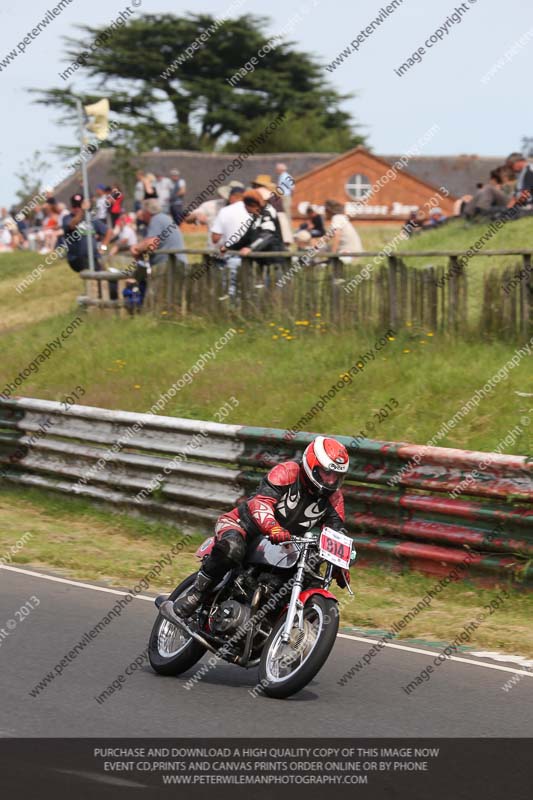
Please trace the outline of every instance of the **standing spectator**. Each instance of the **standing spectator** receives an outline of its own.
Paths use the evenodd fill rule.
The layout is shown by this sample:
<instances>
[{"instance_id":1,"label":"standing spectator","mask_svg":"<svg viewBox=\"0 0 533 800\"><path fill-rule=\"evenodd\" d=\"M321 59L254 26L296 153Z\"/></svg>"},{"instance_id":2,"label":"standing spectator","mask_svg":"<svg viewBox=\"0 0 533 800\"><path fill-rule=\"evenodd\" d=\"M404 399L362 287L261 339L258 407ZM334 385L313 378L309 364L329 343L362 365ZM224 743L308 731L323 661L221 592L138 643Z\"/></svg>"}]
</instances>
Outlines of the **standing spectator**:
<instances>
[{"instance_id":1,"label":"standing spectator","mask_svg":"<svg viewBox=\"0 0 533 800\"><path fill-rule=\"evenodd\" d=\"M185 218L186 223L196 223L206 225L207 229L207 249L213 249L215 245L212 238L213 224L219 213L227 204L234 201L238 193L232 195L233 200L230 201L230 196L233 189L240 189L241 198L244 190L244 185L238 181L230 181L229 185L222 186L217 188L217 193L220 197L205 201Z\"/></svg>"},{"instance_id":2,"label":"standing spectator","mask_svg":"<svg viewBox=\"0 0 533 800\"><path fill-rule=\"evenodd\" d=\"M260 191L251 189L244 193L243 199L246 209L253 216L253 221L242 238L233 246L239 250L241 256L246 256L256 252L279 252L286 249L283 242L281 229L277 213L270 203L266 202ZM261 261L264 282L255 288L263 288L268 275L267 268L269 264L283 264L281 260L275 257L268 261Z\"/></svg>"},{"instance_id":3,"label":"standing spectator","mask_svg":"<svg viewBox=\"0 0 533 800\"><path fill-rule=\"evenodd\" d=\"M142 172L138 173L140 181L143 191L143 195L141 203L142 208L142 201L149 199L158 199L157 190L155 185L156 181L155 175L151 173L145 173Z\"/></svg>"},{"instance_id":4,"label":"standing spectator","mask_svg":"<svg viewBox=\"0 0 533 800\"><path fill-rule=\"evenodd\" d=\"M155 187L160 204L162 213L168 214L170 211L170 198L173 187L173 182L171 178L164 176L160 171L156 176Z\"/></svg>"},{"instance_id":5,"label":"standing spectator","mask_svg":"<svg viewBox=\"0 0 533 800\"><path fill-rule=\"evenodd\" d=\"M122 206L124 197L118 185L114 184L111 188L110 197L110 207L109 211L113 228L122 213Z\"/></svg>"},{"instance_id":6,"label":"standing spectator","mask_svg":"<svg viewBox=\"0 0 533 800\"><path fill-rule=\"evenodd\" d=\"M89 247L88 242L90 238L94 258L95 270L101 270L97 245L97 240L101 242L102 249L106 249L113 231L101 220L97 219L92 220L93 236L88 237L85 219L85 210L90 208L90 201L84 199L82 194L76 194L71 197L70 205L72 210L63 218L63 229L65 237L65 245L67 249L66 259L69 265L76 273L89 268Z\"/></svg>"},{"instance_id":7,"label":"standing spectator","mask_svg":"<svg viewBox=\"0 0 533 800\"><path fill-rule=\"evenodd\" d=\"M285 212L290 224L292 220L292 198L295 182L291 175L289 174L287 165L281 162L276 165L276 172L278 176L277 187L278 193L281 197L284 212Z\"/></svg>"},{"instance_id":8,"label":"standing spectator","mask_svg":"<svg viewBox=\"0 0 533 800\"><path fill-rule=\"evenodd\" d=\"M325 204L325 212L326 220L331 223L328 232L331 236L329 248L329 252L333 254L354 253L362 252L363 248L359 235L344 212L342 204L334 200L327 200ZM351 257L344 257L340 259L345 263L351 263Z\"/></svg>"},{"instance_id":9,"label":"standing spectator","mask_svg":"<svg viewBox=\"0 0 533 800\"><path fill-rule=\"evenodd\" d=\"M109 205L108 195L110 188L101 183L97 185L95 193L96 194L95 205L95 218L107 224Z\"/></svg>"},{"instance_id":10,"label":"standing spectator","mask_svg":"<svg viewBox=\"0 0 533 800\"><path fill-rule=\"evenodd\" d=\"M179 169L172 169L170 172L171 184L169 204L170 202L170 213L177 225L180 225L184 217L184 211L186 188L186 182L181 176Z\"/></svg>"},{"instance_id":11,"label":"standing spectator","mask_svg":"<svg viewBox=\"0 0 533 800\"><path fill-rule=\"evenodd\" d=\"M283 197L280 193L279 186L276 186L268 174L259 174L251 183L251 188L258 191L266 202L267 202L279 221L283 243L286 245L292 245L294 241L290 218L284 210Z\"/></svg>"},{"instance_id":12,"label":"standing spectator","mask_svg":"<svg viewBox=\"0 0 533 800\"><path fill-rule=\"evenodd\" d=\"M252 223L253 219L243 201L244 189L243 185L233 187L230 191L228 199L228 205L220 210L212 225L212 242L219 247L222 258L219 265L227 271L228 278L226 283L227 293L220 300L235 296L237 274L241 264L241 257L234 253L226 254L227 250L234 250L237 242L241 239Z\"/></svg>"},{"instance_id":13,"label":"standing spectator","mask_svg":"<svg viewBox=\"0 0 533 800\"><path fill-rule=\"evenodd\" d=\"M140 210L144 199L145 188L143 183L144 173L141 169L136 172L136 182L134 192L134 211L136 212Z\"/></svg>"}]
</instances>

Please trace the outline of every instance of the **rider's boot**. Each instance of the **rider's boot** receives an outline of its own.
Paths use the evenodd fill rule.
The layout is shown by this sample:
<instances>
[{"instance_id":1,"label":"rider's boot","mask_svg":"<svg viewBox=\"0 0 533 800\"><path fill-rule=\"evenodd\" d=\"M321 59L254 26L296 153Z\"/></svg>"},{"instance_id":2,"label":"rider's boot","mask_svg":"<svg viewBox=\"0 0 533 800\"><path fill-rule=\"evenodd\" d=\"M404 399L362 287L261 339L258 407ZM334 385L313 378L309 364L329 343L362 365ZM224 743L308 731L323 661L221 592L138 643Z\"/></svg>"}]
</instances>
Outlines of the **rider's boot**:
<instances>
[{"instance_id":1,"label":"rider's boot","mask_svg":"<svg viewBox=\"0 0 533 800\"><path fill-rule=\"evenodd\" d=\"M188 618L200 607L205 596L209 589L213 586L215 579L201 570L197 574L194 584L189 589L186 594L179 598L175 601L173 607L176 614L184 619Z\"/></svg>"},{"instance_id":2,"label":"rider's boot","mask_svg":"<svg viewBox=\"0 0 533 800\"><path fill-rule=\"evenodd\" d=\"M210 554L205 560L201 569L197 575L195 582L185 595L174 602L174 610L177 615L183 618L191 616L201 605L206 595L224 576L230 570L241 564L245 556L246 546L244 538L239 531L230 529L224 532L216 541Z\"/></svg>"}]
</instances>

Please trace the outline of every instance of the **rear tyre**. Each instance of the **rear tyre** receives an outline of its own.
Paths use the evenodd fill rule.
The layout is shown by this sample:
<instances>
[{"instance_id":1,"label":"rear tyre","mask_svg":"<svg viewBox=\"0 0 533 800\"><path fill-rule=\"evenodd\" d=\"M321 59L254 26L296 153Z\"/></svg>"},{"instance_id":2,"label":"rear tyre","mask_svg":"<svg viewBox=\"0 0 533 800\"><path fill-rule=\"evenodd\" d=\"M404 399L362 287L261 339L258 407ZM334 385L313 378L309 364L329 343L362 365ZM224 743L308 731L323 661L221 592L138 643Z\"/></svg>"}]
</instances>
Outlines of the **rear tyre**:
<instances>
[{"instance_id":1,"label":"rear tyre","mask_svg":"<svg viewBox=\"0 0 533 800\"><path fill-rule=\"evenodd\" d=\"M319 595L312 595L305 604L303 613L304 619L303 632L294 627L289 644L283 644L281 638L286 618L286 614L276 623L262 652L259 670L260 685L267 696L275 698L286 698L301 690L315 677L326 661L334 645L339 625L339 617L337 601Z\"/></svg>"},{"instance_id":2,"label":"rear tyre","mask_svg":"<svg viewBox=\"0 0 533 800\"><path fill-rule=\"evenodd\" d=\"M178 675L186 671L199 661L207 650L193 638L188 636L177 627L158 614L150 635L149 644L149 660L152 667L159 675ZM196 573L184 580L170 595L169 599L173 601L186 592L196 579Z\"/></svg>"}]
</instances>

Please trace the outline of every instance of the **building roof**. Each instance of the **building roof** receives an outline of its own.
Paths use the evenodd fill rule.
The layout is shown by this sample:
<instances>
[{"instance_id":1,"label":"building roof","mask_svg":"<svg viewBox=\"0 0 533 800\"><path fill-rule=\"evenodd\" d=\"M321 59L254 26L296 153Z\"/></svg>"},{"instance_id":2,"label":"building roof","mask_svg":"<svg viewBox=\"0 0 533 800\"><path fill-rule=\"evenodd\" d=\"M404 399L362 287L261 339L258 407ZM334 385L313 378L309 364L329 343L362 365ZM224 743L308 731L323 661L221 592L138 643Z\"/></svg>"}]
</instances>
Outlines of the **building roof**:
<instances>
[{"instance_id":1,"label":"building roof","mask_svg":"<svg viewBox=\"0 0 533 800\"><path fill-rule=\"evenodd\" d=\"M505 163L506 157L496 156L458 155L460 156L417 156L410 158L406 168L411 174L428 183L438 186L444 186L454 197L460 197L466 194L472 194L475 190L476 184L486 182L491 171ZM388 162L393 163L399 159L402 155L385 155L380 157Z\"/></svg>"},{"instance_id":2,"label":"building roof","mask_svg":"<svg viewBox=\"0 0 533 800\"><path fill-rule=\"evenodd\" d=\"M404 171L425 183L435 187L445 186L452 196L458 197L474 192L476 183L486 181L491 170L504 163L505 157L482 157L475 155L453 156L417 156L410 158ZM236 154L176 150L142 153L134 161L148 172L168 174L171 168L178 168L188 185L187 200L191 201L235 158ZM290 172L297 179L318 168L340 160L351 154L354 150L344 154L326 153L273 153L251 155L226 180L239 179L246 183L259 173L268 173L275 179L275 164L279 161L287 162ZM114 172L112 163L115 150L106 148L99 151L88 164L89 180L92 190L99 182L108 184L114 179L121 180ZM80 188L79 180L75 175L60 183L54 192L58 199L65 201ZM369 150L371 155L385 162L392 164L399 159L400 155L377 156Z\"/></svg>"}]
</instances>

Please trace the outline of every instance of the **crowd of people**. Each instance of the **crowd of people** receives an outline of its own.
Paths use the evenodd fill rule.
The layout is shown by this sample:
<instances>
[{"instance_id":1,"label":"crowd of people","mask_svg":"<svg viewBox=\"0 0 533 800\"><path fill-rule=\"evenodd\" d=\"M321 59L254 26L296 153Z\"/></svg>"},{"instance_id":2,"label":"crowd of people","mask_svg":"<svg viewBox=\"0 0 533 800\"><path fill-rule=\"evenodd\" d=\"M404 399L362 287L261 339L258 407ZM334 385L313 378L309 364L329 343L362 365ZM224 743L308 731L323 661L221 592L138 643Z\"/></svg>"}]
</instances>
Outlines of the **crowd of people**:
<instances>
[{"instance_id":1,"label":"crowd of people","mask_svg":"<svg viewBox=\"0 0 533 800\"><path fill-rule=\"evenodd\" d=\"M514 217L533 215L533 167L522 153L512 152L504 163L490 172L485 182L477 183L472 193L463 196L456 202L454 217L461 217L469 222L485 218L493 220L500 218L511 208L516 208L517 213ZM410 235L439 226L448 221L449 217L444 215L441 208L435 207L426 215L420 210L412 212L404 227L405 231Z\"/></svg>"},{"instance_id":2,"label":"crowd of people","mask_svg":"<svg viewBox=\"0 0 533 800\"><path fill-rule=\"evenodd\" d=\"M321 208L308 204L303 216L293 224L291 203L296 183L285 163L277 163L275 180L269 174L259 174L246 185L237 179L217 188L217 196L192 209L187 206L187 186L178 169L171 169L168 175L137 171L131 210L125 210L125 197L118 184L98 184L89 199L80 192L71 196L69 208L49 193L45 203L35 208L31 221L17 218L16 209L0 209L0 250L30 249L46 255L62 247L69 265L77 273L92 266L97 270L113 268L123 269L134 264L127 287L128 297L140 307L143 301L149 269L168 258L157 250L183 250L185 246L181 228L184 223L202 225L206 231L205 247L212 253L211 263L223 271L225 299L235 297L238 273L244 257L259 253L273 253L271 258L262 259L260 263L283 265L287 259L278 255L291 250L297 260L305 252L305 263L324 261L333 254L346 262L363 249L359 235L340 202L329 198ZM510 208L519 206L520 215L533 214L533 167L521 153L512 153L503 165L491 172L486 182L477 186L475 192L460 199L455 210L457 215L469 220L484 217L496 218ZM422 211L414 211L404 226L409 235L444 224L448 219L439 206L430 209L427 218ZM116 288L112 286L112 298L116 296ZM264 282L269 279L264 269ZM179 256L186 263L186 255Z\"/></svg>"}]
</instances>

